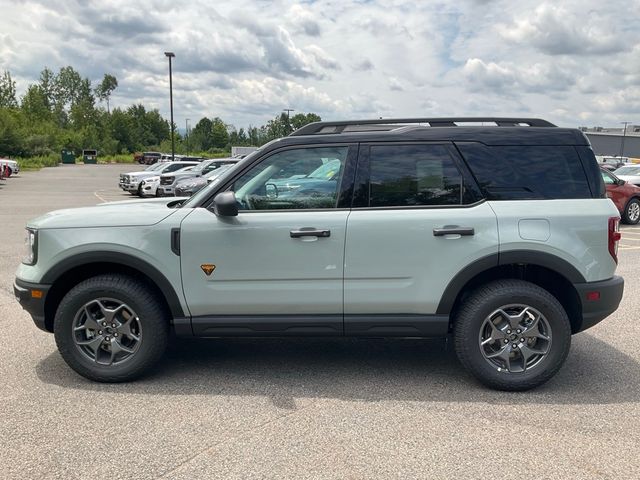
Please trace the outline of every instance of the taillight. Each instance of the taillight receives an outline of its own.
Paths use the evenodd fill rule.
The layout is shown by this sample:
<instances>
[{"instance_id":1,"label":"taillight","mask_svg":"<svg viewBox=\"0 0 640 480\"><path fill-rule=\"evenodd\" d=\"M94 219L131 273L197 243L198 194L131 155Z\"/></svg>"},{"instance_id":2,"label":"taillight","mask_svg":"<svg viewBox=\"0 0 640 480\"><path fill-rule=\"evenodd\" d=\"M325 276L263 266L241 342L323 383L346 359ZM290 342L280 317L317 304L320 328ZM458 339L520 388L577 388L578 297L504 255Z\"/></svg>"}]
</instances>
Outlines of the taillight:
<instances>
[{"instance_id":1,"label":"taillight","mask_svg":"<svg viewBox=\"0 0 640 480\"><path fill-rule=\"evenodd\" d=\"M620 217L610 217L608 221L608 246L609 252L612 257L617 264L618 262L617 254L618 248L618 243L621 238L621 235L619 231L619 227Z\"/></svg>"}]
</instances>

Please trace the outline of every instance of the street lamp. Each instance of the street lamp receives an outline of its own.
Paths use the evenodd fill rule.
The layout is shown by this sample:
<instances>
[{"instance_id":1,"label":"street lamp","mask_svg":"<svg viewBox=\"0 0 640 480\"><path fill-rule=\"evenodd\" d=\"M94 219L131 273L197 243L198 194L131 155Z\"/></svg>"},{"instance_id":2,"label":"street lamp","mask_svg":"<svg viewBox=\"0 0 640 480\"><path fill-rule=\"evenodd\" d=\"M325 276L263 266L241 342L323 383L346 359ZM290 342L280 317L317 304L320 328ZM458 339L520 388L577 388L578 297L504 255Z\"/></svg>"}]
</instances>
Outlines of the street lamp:
<instances>
[{"instance_id":1,"label":"street lamp","mask_svg":"<svg viewBox=\"0 0 640 480\"><path fill-rule=\"evenodd\" d=\"M282 109L284 110L282 111L287 113L287 126L288 132L286 133L291 133L292 127L291 129L290 120L290 112L296 111L292 109Z\"/></svg>"},{"instance_id":2,"label":"street lamp","mask_svg":"<svg viewBox=\"0 0 640 480\"><path fill-rule=\"evenodd\" d=\"M626 132L627 126L629 122L621 122L624 126L623 131L623 135L621 140L621 144L620 157L623 157L624 155L624 147Z\"/></svg>"},{"instance_id":3,"label":"street lamp","mask_svg":"<svg viewBox=\"0 0 640 480\"><path fill-rule=\"evenodd\" d=\"M186 117L185 122L185 132L186 140L187 154L191 153L190 152L190 140L189 123L190 119Z\"/></svg>"},{"instance_id":4,"label":"street lamp","mask_svg":"<svg viewBox=\"0 0 640 480\"><path fill-rule=\"evenodd\" d=\"M164 52L165 56L169 59L169 69L170 91L170 106L171 128L171 134L172 156L172 161L176 160L175 159L175 134L174 130L173 109L172 84L172 59L176 55L172 52Z\"/></svg>"}]
</instances>

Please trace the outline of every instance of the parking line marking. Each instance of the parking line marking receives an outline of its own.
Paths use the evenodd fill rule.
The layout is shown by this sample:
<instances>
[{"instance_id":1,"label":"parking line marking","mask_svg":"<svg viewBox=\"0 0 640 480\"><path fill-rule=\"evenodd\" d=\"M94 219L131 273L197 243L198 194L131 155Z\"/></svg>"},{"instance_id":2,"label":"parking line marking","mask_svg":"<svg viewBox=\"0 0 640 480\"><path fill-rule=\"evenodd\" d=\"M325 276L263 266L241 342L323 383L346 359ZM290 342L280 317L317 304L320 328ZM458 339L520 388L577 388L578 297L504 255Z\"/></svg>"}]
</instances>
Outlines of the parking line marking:
<instances>
[{"instance_id":1,"label":"parking line marking","mask_svg":"<svg viewBox=\"0 0 640 480\"><path fill-rule=\"evenodd\" d=\"M94 196L95 196L104 203L108 202L103 197L98 194L98 191L96 191L94 192Z\"/></svg>"}]
</instances>

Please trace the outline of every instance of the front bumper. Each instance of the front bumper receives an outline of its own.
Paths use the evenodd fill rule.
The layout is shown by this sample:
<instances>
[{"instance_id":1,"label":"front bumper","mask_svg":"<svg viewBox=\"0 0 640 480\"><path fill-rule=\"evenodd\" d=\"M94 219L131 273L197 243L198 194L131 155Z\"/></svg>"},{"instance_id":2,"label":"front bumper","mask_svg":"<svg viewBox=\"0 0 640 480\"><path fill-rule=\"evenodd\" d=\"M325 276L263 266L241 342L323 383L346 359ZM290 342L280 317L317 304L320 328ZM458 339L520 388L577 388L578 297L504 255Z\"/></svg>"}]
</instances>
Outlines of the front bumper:
<instances>
[{"instance_id":1,"label":"front bumper","mask_svg":"<svg viewBox=\"0 0 640 480\"><path fill-rule=\"evenodd\" d=\"M172 186L159 185L157 189L157 195L160 196L174 196L175 194L174 187Z\"/></svg>"},{"instance_id":2,"label":"front bumper","mask_svg":"<svg viewBox=\"0 0 640 480\"><path fill-rule=\"evenodd\" d=\"M46 328L45 315L45 304L47 295L52 285L36 284L20 280L16 278L13 287L16 298L24 310L30 314L37 327L44 331L51 332Z\"/></svg>"},{"instance_id":3,"label":"front bumper","mask_svg":"<svg viewBox=\"0 0 640 480\"><path fill-rule=\"evenodd\" d=\"M133 191L136 192L139 186L139 182L132 182L130 183L120 183L119 186L121 189L129 192Z\"/></svg>"},{"instance_id":4,"label":"front bumper","mask_svg":"<svg viewBox=\"0 0 640 480\"><path fill-rule=\"evenodd\" d=\"M618 307L622 299L624 288L624 279L619 276L615 276L610 279L603 281L574 284L580 298L582 309L582 322L579 331L583 331L597 324L615 311ZM599 293L596 296L595 292Z\"/></svg>"}]
</instances>

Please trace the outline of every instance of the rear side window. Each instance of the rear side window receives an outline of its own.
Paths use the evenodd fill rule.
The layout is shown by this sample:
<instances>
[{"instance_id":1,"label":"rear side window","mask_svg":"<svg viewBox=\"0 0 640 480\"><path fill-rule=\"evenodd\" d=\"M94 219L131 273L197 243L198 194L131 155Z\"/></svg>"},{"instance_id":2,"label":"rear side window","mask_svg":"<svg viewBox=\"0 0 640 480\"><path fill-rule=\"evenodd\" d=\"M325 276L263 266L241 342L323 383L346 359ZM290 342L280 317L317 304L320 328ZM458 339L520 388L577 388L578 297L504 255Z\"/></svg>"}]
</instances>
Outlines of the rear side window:
<instances>
[{"instance_id":1,"label":"rear side window","mask_svg":"<svg viewBox=\"0 0 640 480\"><path fill-rule=\"evenodd\" d=\"M381 207L435 205L460 205L465 203L463 178L453 161L446 147L442 145L390 145L386 146L371 146L370 154L369 207Z\"/></svg>"},{"instance_id":2,"label":"rear side window","mask_svg":"<svg viewBox=\"0 0 640 480\"><path fill-rule=\"evenodd\" d=\"M488 199L499 200L526 199L560 199L593 198L581 160L573 146L497 146L489 147L479 144L468 143L457 145Z\"/></svg>"}]
</instances>

